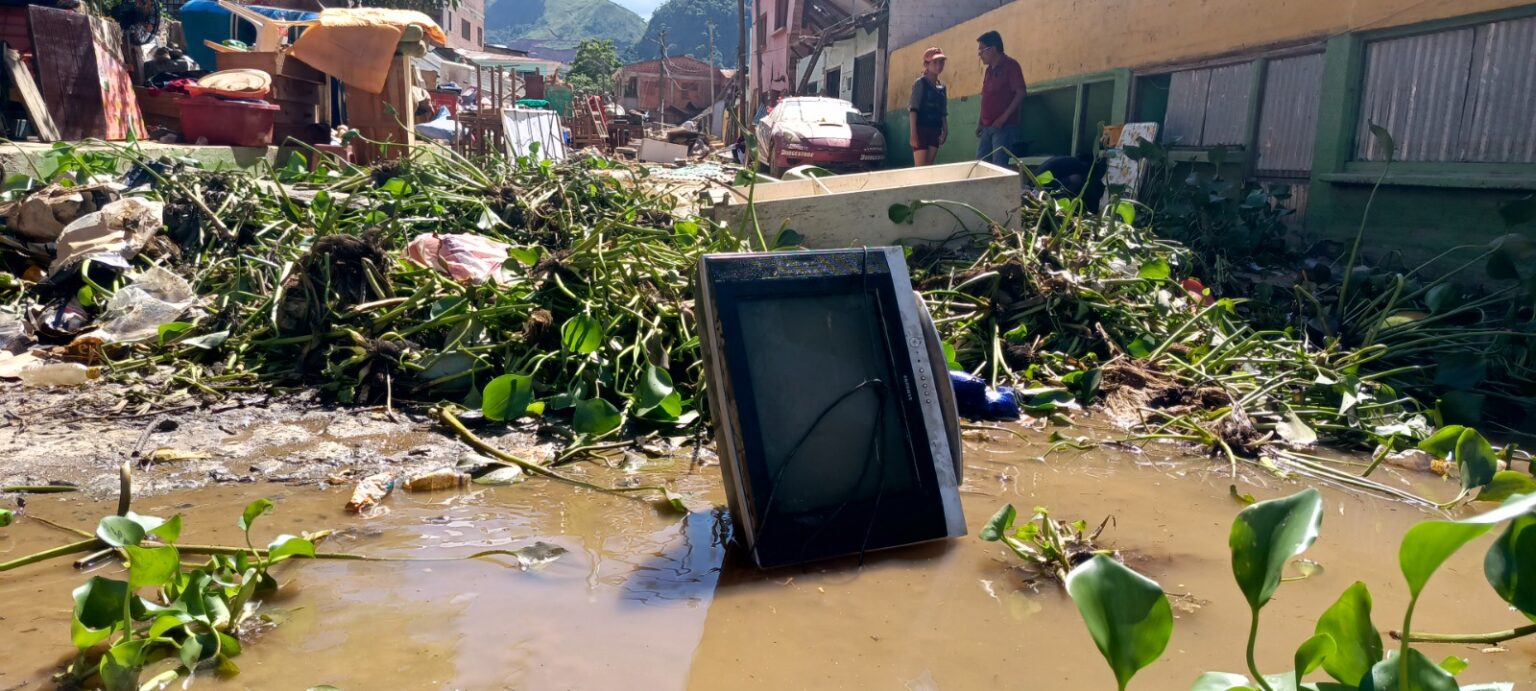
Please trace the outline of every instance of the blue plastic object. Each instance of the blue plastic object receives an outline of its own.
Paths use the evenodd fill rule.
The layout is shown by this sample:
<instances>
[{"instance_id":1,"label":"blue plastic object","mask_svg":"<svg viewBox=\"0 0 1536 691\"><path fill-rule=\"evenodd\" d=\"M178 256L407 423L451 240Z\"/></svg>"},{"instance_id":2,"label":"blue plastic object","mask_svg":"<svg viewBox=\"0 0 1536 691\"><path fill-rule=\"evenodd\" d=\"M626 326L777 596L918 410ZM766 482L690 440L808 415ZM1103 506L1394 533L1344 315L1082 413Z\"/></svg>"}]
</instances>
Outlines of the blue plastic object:
<instances>
[{"instance_id":1,"label":"blue plastic object","mask_svg":"<svg viewBox=\"0 0 1536 691\"><path fill-rule=\"evenodd\" d=\"M958 414L966 419L992 421L1009 421L1018 420L1021 416L1021 411L1014 391L1009 387L999 387L995 390L989 388L983 379L964 372L950 371L950 379L955 395Z\"/></svg>"},{"instance_id":2,"label":"blue plastic object","mask_svg":"<svg viewBox=\"0 0 1536 691\"><path fill-rule=\"evenodd\" d=\"M217 69L215 51L205 45L205 41L220 43L231 38L253 44L256 37L255 29L249 22L236 19L230 11L220 6L216 0L192 0L181 6L180 15L187 47L185 52L203 68L211 70ZM317 19L318 13L251 5L248 9L272 18L288 21L301 21Z\"/></svg>"}]
</instances>

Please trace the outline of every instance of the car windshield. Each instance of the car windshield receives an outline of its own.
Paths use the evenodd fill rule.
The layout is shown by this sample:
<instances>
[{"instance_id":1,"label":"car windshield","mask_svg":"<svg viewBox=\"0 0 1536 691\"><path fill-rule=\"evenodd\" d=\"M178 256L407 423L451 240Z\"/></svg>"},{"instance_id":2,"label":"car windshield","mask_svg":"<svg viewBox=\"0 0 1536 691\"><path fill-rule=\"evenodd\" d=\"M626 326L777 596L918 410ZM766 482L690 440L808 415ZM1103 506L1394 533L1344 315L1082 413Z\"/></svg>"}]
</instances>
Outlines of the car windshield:
<instances>
[{"instance_id":1,"label":"car windshield","mask_svg":"<svg viewBox=\"0 0 1536 691\"><path fill-rule=\"evenodd\" d=\"M869 124L867 119L859 112L851 108L849 104L832 101L786 101L782 106L784 111L781 117L785 120L811 123L856 124L862 125Z\"/></svg>"}]
</instances>

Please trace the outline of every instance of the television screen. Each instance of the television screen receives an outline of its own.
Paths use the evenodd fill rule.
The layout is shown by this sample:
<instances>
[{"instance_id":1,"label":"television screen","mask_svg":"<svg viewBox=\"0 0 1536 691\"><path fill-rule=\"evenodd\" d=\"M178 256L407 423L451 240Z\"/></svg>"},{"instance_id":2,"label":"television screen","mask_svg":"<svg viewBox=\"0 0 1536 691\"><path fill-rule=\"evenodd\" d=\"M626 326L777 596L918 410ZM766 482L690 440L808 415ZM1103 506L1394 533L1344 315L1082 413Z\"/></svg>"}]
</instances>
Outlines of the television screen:
<instances>
[{"instance_id":1,"label":"television screen","mask_svg":"<svg viewBox=\"0 0 1536 691\"><path fill-rule=\"evenodd\" d=\"M961 535L965 530L958 501L958 449L954 415L937 396L949 382L930 357L931 329L925 331L899 249L706 256L701 271L700 307L711 403L732 512L756 563L763 566L787 564Z\"/></svg>"}]
</instances>

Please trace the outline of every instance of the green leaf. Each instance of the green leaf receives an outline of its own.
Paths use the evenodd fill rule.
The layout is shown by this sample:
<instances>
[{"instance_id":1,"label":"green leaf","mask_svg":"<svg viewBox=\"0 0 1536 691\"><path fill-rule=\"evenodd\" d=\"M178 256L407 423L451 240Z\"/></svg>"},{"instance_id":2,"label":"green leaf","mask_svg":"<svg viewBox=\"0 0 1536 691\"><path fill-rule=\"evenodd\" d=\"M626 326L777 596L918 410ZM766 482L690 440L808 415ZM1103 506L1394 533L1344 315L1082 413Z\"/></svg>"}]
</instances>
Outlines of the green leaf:
<instances>
[{"instance_id":1,"label":"green leaf","mask_svg":"<svg viewBox=\"0 0 1536 691\"><path fill-rule=\"evenodd\" d=\"M178 649L178 656L184 666L190 671L195 669L202 658L203 646L201 642L197 636L187 636L182 642Z\"/></svg>"},{"instance_id":2,"label":"green leaf","mask_svg":"<svg viewBox=\"0 0 1536 691\"><path fill-rule=\"evenodd\" d=\"M1008 534L1016 519L1017 513L1015 507L1011 504L1007 504L996 513L980 531L979 538L985 541L992 542L998 541Z\"/></svg>"},{"instance_id":3,"label":"green leaf","mask_svg":"<svg viewBox=\"0 0 1536 691\"><path fill-rule=\"evenodd\" d=\"M482 393L481 409L486 418L499 422L517 419L525 414L533 398L533 381L531 375L518 375L508 374L497 377L486 384Z\"/></svg>"},{"instance_id":4,"label":"green leaf","mask_svg":"<svg viewBox=\"0 0 1536 691\"><path fill-rule=\"evenodd\" d=\"M151 643L147 640L140 639L116 644L104 653L99 664L98 671L104 691L138 691L139 679L145 660L145 647Z\"/></svg>"},{"instance_id":5,"label":"green leaf","mask_svg":"<svg viewBox=\"0 0 1536 691\"><path fill-rule=\"evenodd\" d=\"M178 321L160 325L157 330L159 344L163 345L190 331L194 328L194 324Z\"/></svg>"},{"instance_id":6,"label":"green leaf","mask_svg":"<svg viewBox=\"0 0 1536 691\"><path fill-rule=\"evenodd\" d=\"M1229 539L1234 577L1251 608L1256 611L1269 601L1280 583L1285 565L1289 560L1305 551L1317 539L1322 517L1322 501L1317 489L1310 488L1289 497L1256 503L1242 510L1234 522Z\"/></svg>"},{"instance_id":7,"label":"green leaf","mask_svg":"<svg viewBox=\"0 0 1536 691\"><path fill-rule=\"evenodd\" d=\"M129 597L128 583L99 577L93 577L72 592L74 603L71 624L71 638L77 649L84 651L106 640L114 629L122 625L123 607L124 600Z\"/></svg>"},{"instance_id":8,"label":"green leaf","mask_svg":"<svg viewBox=\"0 0 1536 691\"><path fill-rule=\"evenodd\" d=\"M1458 675L1469 667L1469 662L1464 658L1453 656L1448 656L1438 665L1444 670L1453 676Z\"/></svg>"},{"instance_id":9,"label":"green leaf","mask_svg":"<svg viewBox=\"0 0 1536 691\"><path fill-rule=\"evenodd\" d=\"M1328 658L1335 654L1338 645L1329 633L1317 633L1300 645L1294 655L1295 685L1299 688L1304 677L1323 665Z\"/></svg>"},{"instance_id":10,"label":"green leaf","mask_svg":"<svg viewBox=\"0 0 1536 691\"><path fill-rule=\"evenodd\" d=\"M1087 406L1092 404L1096 398L1102 382L1102 371L1096 367L1091 369L1074 371L1063 376L1062 381L1073 394L1080 405Z\"/></svg>"},{"instance_id":11,"label":"green leaf","mask_svg":"<svg viewBox=\"0 0 1536 691\"><path fill-rule=\"evenodd\" d=\"M682 405L681 396L676 393L673 381L667 371L653 365L648 365L638 385L634 395L636 411L642 413L656 409L660 409L668 419L674 419L682 414Z\"/></svg>"},{"instance_id":12,"label":"green leaf","mask_svg":"<svg viewBox=\"0 0 1536 691\"><path fill-rule=\"evenodd\" d=\"M1135 339L1126 346L1127 352L1137 359L1144 359L1151 355L1158 344L1149 338L1144 336L1140 336Z\"/></svg>"},{"instance_id":13,"label":"green leaf","mask_svg":"<svg viewBox=\"0 0 1536 691\"><path fill-rule=\"evenodd\" d=\"M1408 658L1408 682L1404 686L1399 677L1401 665L1398 656L1398 651L1393 651L1383 660L1375 665L1360 685L1360 691L1398 691L1403 688L1415 691L1459 691L1459 687L1454 677L1431 661L1416 649L1409 648L1407 652Z\"/></svg>"},{"instance_id":14,"label":"green leaf","mask_svg":"<svg viewBox=\"0 0 1536 691\"><path fill-rule=\"evenodd\" d=\"M1004 339L1011 344L1021 344L1026 343L1029 331L1027 323L1021 323L1004 333Z\"/></svg>"},{"instance_id":15,"label":"green leaf","mask_svg":"<svg viewBox=\"0 0 1536 691\"><path fill-rule=\"evenodd\" d=\"M114 516L107 516L100 520L96 533L97 537L110 546L117 547L140 544L146 536L146 532L140 524L126 517Z\"/></svg>"},{"instance_id":16,"label":"green leaf","mask_svg":"<svg viewBox=\"0 0 1536 691\"><path fill-rule=\"evenodd\" d=\"M1439 429L1432 435L1418 444L1418 448L1440 459L1449 458L1455 450L1457 442L1466 428L1460 425L1451 425Z\"/></svg>"},{"instance_id":17,"label":"green leaf","mask_svg":"<svg viewBox=\"0 0 1536 691\"><path fill-rule=\"evenodd\" d=\"M1459 298L1455 286L1449 283L1442 283L1430 289L1425 296L1425 304L1429 307L1432 314L1440 314L1455 308Z\"/></svg>"},{"instance_id":18,"label":"green leaf","mask_svg":"<svg viewBox=\"0 0 1536 691\"><path fill-rule=\"evenodd\" d=\"M1514 496L1536 492L1536 479L1522 472L1505 470L1496 473L1491 482L1485 485L1474 501L1480 502L1503 502Z\"/></svg>"},{"instance_id":19,"label":"green leaf","mask_svg":"<svg viewBox=\"0 0 1536 691\"><path fill-rule=\"evenodd\" d=\"M660 503L660 508L668 512L686 515L686 514L691 513L684 502L684 495L679 494L669 489L663 488L663 496Z\"/></svg>"},{"instance_id":20,"label":"green leaf","mask_svg":"<svg viewBox=\"0 0 1536 691\"><path fill-rule=\"evenodd\" d=\"M1414 599L1418 598L1431 576L1448 558L1468 542L1488 532L1495 525L1520 516L1536 508L1536 495L1527 495L1513 499L1496 509L1458 521L1424 521L1410 528L1403 538L1399 552L1399 564Z\"/></svg>"},{"instance_id":21,"label":"green leaf","mask_svg":"<svg viewBox=\"0 0 1536 691\"><path fill-rule=\"evenodd\" d=\"M509 249L509 255L520 264L531 267L537 263L540 257L540 248L536 246L528 247L513 247Z\"/></svg>"},{"instance_id":22,"label":"green leaf","mask_svg":"<svg viewBox=\"0 0 1536 691\"><path fill-rule=\"evenodd\" d=\"M182 528L182 519L179 514L166 521L157 517L140 515L130 511L124 516L139 525L145 530L147 536L154 536L169 544L178 541Z\"/></svg>"},{"instance_id":23,"label":"green leaf","mask_svg":"<svg viewBox=\"0 0 1536 691\"><path fill-rule=\"evenodd\" d=\"M280 535L268 545L268 559L270 564L275 564L293 557L314 558L316 553L315 544L310 540L296 536L284 534Z\"/></svg>"},{"instance_id":24,"label":"green leaf","mask_svg":"<svg viewBox=\"0 0 1536 691\"><path fill-rule=\"evenodd\" d=\"M128 556L130 577L128 586L132 589L151 586L163 586L173 582L180 573L179 553L174 546L147 548L128 545L123 547Z\"/></svg>"},{"instance_id":25,"label":"green leaf","mask_svg":"<svg viewBox=\"0 0 1536 691\"><path fill-rule=\"evenodd\" d=\"M915 214L915 205L896 203L888 206L888 218L892 223L899 224L907 224L911 222Z\"/></svg>"},{"instance_id":26,"label":"green leaf","mask_svg":"<svg viewBox=\"0 0 1536 691\"><path fill-rule=\"evenodd\" d=\"M597 351L601 346L604 335L603 327L593 317L586 315L578 315L566 321L561 327L562 341L562 346L566 351L578 354L587 354Z\"/></svg>"},{"instance_id":27,"label":"green leaf","mask_svg":"<svg viewBox=\"0 0 1536 691\"><path fill-rule=\"evenodd\" d=\"M1524 515L1513 520L1488 550L1484 562L1485 577L1500 597L1531 619L1536 621L1536 516Z\"/></svg>"},{"instance_id":28,"label":"green leaf","mask_svg":"<svg viewBox=\"0 0 1536 691\"><path fill-rule=\"evenodd\" d=\"M674 221L673 228L674 232L682 235L697 236L700 230L700 224L695 221Z\"/></svg>"},{"instance_id":29,"label":"green leaf","mask_svg":"<svg viewBox=\"0 0 1536 691\"><path fill-rule=\"evenodd\" d=\"M273 502L266 498L262 498L254 501L246 506L237 524L242 531L248 532L256 519L270 512L275 508Z\"/></svg>"},{"instance_id":30,"label":"green leaf","mask_svg":"<svg viewBox=\"0 0 1536 691\"><path fill-rule=\"evenodd\" d=\"M12 510L0 508L0 527L6 527L12 524L14 519L14 514Z\"/></svg>"},{"instance_id":31,"label":"green leaf","mask_svg":"<svg viewBox=\"0 0 1536 691\"><path fill-rule=\"evenodd\" d=\"M610 432L618 428L622 423L622 415L611 403L599 398L595 398L579 402L574 407L573 429L580 434L599 436Z\"/></svg>"},{"instance_id":32,"label":"green leaf","mask_svg":"<svg viewBox=\"0 0 1536 691\"><path fill-rule=\"evenodd\" d=\"M1100 553L1075 569L1067 576L1066 587L1096 644L1123 689L1138 671L1155 661L1165 649L1171 637L1173 621L1169 601L1157 583L1126 567L1112 557Z\"/></svg>"},{"instance_id":33,"label":"green leaf","mask_svg":"<svg viewBox=\"0 0 1536 691\"><path fill-rule=\"evenodd\" d=\"M1330 635L1333 639L1337 649L1323 661L1323 668L1334 680L1355 686L1383 656L1383 642L1371 619L1372 599L1366 584L1357 581L1345 591L1336 602L1323 613L1316 624L1315 633Z\"/></svg>"},{"instance_id":34,"label":"green leaf","mask_svg":"<svg viewBox=\"0 0 1536 691\"><path fill-rule=\"evenodd\" d=\"M802 247L806 239L805 236L795 230L786 228L778 233L773 242L772 250L784 250Z\"/></svg>"},{"instance_id":35,"label":"green leaf","mask_svg":"<svg viewBox=\"0 0 1536 691\"><path fill-rule=\"evenodd\" d=\"M1115 211L1120 217L1123 222L1127 224L1134 224L1136 217L1136 212L1135 205L1128 201L1121 201L1115 205Z\"/></svg>"},{"instance_id":36,"label":"green leaf","mask_svg":"<svg viewBox=\"0 0 1536 691\"><path fill-rule=\"evenodd\" d=\"M1169 279L1171 275L1171 268L1167 261L1161 258L1157 258L1143 263L1138 270L1138 276L1143 279L1157 281Z\"/></svg>"},{"instance_id":37,"label":"green leaf","mask_svg":"<svg viewBox=\"0 0 1536 691\"><path fill-rule=\"evenodd\" d=\"M949 371L964 371L964 367L960 365L957 359L957 352L954 346L948 342L943 342L941 345L946 361L946 366Z\"/></svg>"},{"instance_id":38,"label":"green leaf","mask_svg":"<svg viewBox=\"0 0 1536 691\"><path fill-rule=\"evenodd\" d=\"M91 307L96 305L94 289L88 285L83 285L77 291L76 299L85 307Z\"/></svg>"},{"instance_id":39,"label":"green leaf","mask_svg":"<svg viewBox=\"0 0 1536 691\"><path fill-rule=\"evenodd\" d=\"M1494 478L1498 468L1498 459L1490 443L1475 429L1466 429L1458 439L1455 452L1455 459L1461 471L1461 482L1463 489L1469 491L1489 484Z\"/></svg>"},{"instance_id":40,"label":"green leaf","mask_svg":"<svg viewBox=\"0 0 1536 691\"><path fill-rule=\"evenodd\" d=\"M1020 404L1024 411L1037 416L1054 412L1075 400L1075 396L1067 390L1058 388L1039 388L1020 391L1016 392L1019 398Z\"/></svg>"}]
</instances>

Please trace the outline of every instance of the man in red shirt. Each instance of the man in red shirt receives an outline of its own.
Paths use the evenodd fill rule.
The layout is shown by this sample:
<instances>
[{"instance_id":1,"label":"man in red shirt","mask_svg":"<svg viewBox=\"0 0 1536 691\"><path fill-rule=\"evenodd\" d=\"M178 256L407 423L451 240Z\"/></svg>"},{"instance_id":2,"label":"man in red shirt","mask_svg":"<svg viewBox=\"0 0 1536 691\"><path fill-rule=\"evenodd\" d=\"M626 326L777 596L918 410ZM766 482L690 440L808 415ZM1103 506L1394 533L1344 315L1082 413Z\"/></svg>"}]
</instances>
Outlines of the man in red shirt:
<instances>
[{"instance_id":1,"label":"man in red shirt","mask_svg":"<svg viewBox=\"0 0 1536 691\"><path fill-rule=\"evenodd\" d=\"M1004 167L1010 167L1010 156L1014 155L1012 148L1017 136L1019 110L1027 93L1027 86L1019 63L1005 53L1002 37L995 31L989 31L978 38L978 56L986 67L983 81L980 118L976 132L979 140L977 158Z\"/></svg>"}]
</instances>

